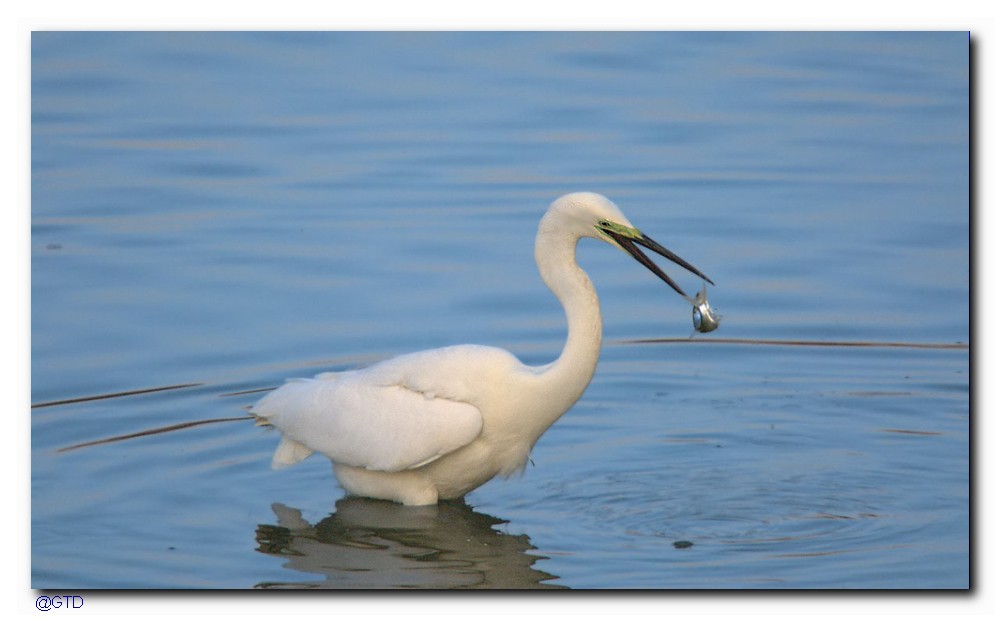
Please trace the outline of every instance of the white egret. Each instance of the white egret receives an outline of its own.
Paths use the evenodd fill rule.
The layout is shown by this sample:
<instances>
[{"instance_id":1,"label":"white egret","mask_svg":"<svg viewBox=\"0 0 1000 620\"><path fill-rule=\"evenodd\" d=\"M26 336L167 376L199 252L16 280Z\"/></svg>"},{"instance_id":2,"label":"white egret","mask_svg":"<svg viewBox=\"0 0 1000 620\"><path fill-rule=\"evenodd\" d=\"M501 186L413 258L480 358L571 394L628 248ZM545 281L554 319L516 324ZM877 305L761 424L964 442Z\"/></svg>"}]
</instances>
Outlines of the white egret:
<instances>
[{"instance_id":1,"label":"white egret","mask_svg":"<svg viewBox=\"0 0 1000 620\"><path fill-rule=\"evenodd\" d=\"M704 274L636 229L612 201L596 193L571 193L553 202L539 224L534 253L541 277L562 304L568 321L568 339L557 361L540 367L527 366L506 350L487 346L461 345L403 355L361 369L323 373L311 379L293 379L261 399L251 410L261 424L276 427L283 436L271 462L274 469L292 465L317 451L332 460L336 478L349 494L415 505L435 504L439 499L459 498L498 475L508 476L523 469L533 447L542 434L579 399L595 373L602 337L602 321L597 295L589 278L576 262L576 244L583 236L598 239L624 250L686 298L684 292L638 248L641 244L711 283Z\"/></svg>"}]
</instances>

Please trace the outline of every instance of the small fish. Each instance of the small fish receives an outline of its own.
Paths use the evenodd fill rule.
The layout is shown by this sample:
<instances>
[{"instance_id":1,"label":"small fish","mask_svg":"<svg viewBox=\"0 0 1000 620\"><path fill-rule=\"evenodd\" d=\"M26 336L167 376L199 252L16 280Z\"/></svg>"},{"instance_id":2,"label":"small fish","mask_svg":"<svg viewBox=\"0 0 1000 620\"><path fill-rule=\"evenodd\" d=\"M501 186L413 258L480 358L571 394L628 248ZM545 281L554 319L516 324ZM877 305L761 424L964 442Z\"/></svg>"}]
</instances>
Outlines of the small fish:
<instances>
[{"instance_id":1,"label":"small fish","mask_svg":"<svg viewBox=\"0 0 1000 620\"><path fill-rule=\"evenodd\" d=\"M693 324L696 331L703 333L708 333L718 328L722 316L717 315L708 303L706 286L703 283L702 290L696 296L692 302L693 306L692 315Z\"/></svg>"}]
</instances>

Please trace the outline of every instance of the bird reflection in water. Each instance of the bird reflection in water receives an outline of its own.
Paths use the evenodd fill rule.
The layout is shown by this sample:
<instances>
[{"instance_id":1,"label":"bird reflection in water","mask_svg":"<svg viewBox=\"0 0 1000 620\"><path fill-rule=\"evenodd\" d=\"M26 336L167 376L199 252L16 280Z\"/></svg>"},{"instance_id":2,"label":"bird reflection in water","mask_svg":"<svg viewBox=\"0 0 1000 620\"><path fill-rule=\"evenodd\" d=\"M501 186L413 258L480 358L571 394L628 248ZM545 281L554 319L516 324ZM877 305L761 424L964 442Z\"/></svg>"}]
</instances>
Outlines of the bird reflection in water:
<instances>
[{"instance_id":1,"label":"bird reflection in water","mask_svg":"<svg viewBox=\"0 0 1000 620\"><path fill-rule=\"evenodd\" d=\"M535 549L526 535L510 535L494 529L502 520L476 512L462 500L444 501L434 506L406 507L391 502L349 496L337 502L335 512L313 526L303 519L300 511L280 504L271 505L278 520L277 525L261 524L256 530L257 551L288 560L284 567L298 572L322 575L324 580L259 583L256 588L335 588L339 589L388 588L413 588L442 589L459 588L518 589L563 587L545 582L558 577L533 568L536 561L545 557L529 553Z\"/></svg>"}]
</instances>

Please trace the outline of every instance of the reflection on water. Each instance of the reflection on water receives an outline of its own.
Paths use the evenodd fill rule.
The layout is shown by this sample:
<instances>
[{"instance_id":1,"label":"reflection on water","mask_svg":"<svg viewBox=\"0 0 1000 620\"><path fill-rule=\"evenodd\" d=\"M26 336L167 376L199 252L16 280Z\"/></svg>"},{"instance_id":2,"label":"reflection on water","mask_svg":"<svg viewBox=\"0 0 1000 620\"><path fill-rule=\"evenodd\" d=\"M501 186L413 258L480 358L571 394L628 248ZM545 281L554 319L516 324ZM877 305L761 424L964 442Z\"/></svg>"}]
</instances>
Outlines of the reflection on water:
<instances>
[{"instance_id":1,"label":"reflection on water","mask_svg":"<svg viewBox=\"0 0 1000 620\"><path fill-rule=\"evenodd\" d=\"M258 583L257 588L479 588L502 589L560 588L545 582L556 577L532 567L541 557L530 553L534 548L526 535L509 535L493 528L505 521L476 512L463 501L443 502L436 506L408 507L384 501L350 497L337 501L335 512L313 525L303 519L299 510L279 504L271 505L279 523L259 525L256 532L257 550L262 553L287 559L285 567L294 571L323 575L323 580L294 580Z\"/></svg>"}]
</instances>

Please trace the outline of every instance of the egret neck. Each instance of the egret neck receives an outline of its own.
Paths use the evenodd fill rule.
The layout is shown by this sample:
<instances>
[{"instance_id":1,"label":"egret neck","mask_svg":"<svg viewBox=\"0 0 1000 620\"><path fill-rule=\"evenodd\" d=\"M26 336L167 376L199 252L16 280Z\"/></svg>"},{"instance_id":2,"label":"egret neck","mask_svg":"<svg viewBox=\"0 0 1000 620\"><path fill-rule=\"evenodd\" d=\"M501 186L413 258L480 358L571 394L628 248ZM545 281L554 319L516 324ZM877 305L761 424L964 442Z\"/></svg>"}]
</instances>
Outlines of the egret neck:
<instances>
[{"instance_id":1,"label":"egret neck","mask_svg":"<svg viewBox=\"0 0 1000 620\"><path fill-rule=\"evenodd\" d=\"M544 386L547 402L542 418L534 421L539 425L539 436L579 399L595 373L602 341L602 321L598 298L591 280L576 261L576 248L581 236L566 228L557 212L549 212L540 223L535 245L535 255L541 278L562 304L568 324L568 336L561 354L555 362L538 368L540 381Z\"/></svg>"}]
</instances>

